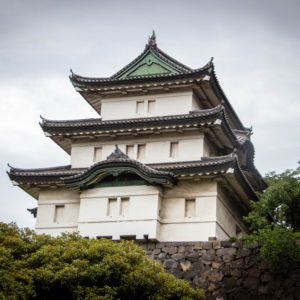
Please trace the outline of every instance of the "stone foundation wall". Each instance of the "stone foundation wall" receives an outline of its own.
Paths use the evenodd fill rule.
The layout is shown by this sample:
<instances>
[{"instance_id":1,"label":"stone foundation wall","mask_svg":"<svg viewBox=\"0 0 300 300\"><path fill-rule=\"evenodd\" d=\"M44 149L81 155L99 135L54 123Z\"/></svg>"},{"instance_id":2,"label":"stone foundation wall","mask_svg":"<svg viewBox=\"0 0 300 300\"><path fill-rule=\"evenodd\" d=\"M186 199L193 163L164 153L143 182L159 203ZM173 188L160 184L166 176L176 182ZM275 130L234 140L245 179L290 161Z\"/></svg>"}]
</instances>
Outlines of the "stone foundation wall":
<instances>
[{"instance_id":1,"label":"stone foundation wall","mask_svg":"<svg viewBox=\"0 0 300 300\"><path fill-rule=\"evenodd\" d=\"M162 243L148 242L139 244L146 252L150 257L161 262L165 268L179 278L183 278L189 281L193 287L200 287L205 289L207 293L207 299L240 299L244 300L251 299L286 299L300 299L300 265L295 265L287 276L279 276L271 273L268 263L261 258L259 254L259 248L257 244L251 248L245 248L242 242L218 241L209 241L207 242L170 242Z\"/></svg>"}]
</instances>

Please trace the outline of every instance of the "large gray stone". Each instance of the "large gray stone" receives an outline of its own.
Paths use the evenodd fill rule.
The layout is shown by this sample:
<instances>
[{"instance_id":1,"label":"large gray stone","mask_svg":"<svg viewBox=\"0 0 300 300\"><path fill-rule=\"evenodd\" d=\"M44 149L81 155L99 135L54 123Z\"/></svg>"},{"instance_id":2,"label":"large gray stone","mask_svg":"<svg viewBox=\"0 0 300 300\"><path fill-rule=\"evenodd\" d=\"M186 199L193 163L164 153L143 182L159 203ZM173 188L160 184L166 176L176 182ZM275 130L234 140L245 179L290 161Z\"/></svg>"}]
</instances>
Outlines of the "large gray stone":
<instances>
[{"instance_id":1,"label":"large gray stone","mask_svg":"<svg viewBox=\"0 0 300 300\"><path fill-rule=\"evenodd\" d=\"M272 279L272 275L268 272L264 273L260 278L261 282L266 283L266 282L270 282Z\"/></svg>"},{"instance_id":2,"label":"large gray stone","mask_svg":"<svg viewBox=\"0 0 300 300\"><path fill-rule=\"evenodd\" d=\"M178 265L178 263L172 259L166 259L163 264L166 269L175 269Z\"/></svg>"},{"instance_id":3,"label":"large gray stone","mask_svg":"<svg viewBox=\"0 0 300 300\"><path fill-rule=\"evenodd\" d=\"M202 250L203 248L202 249L203 243L204 242L196 242L194 246L194 249L197 250Z\"/></svg>"},{"instance_id":4,"label":"large gray stone","mask_svg":"<svg viewBox=\"0 0 300 300\"><path fill-rule=\"evenodd\" d=\"M237 253L237 249L235 248L222 248L217 250L216 249L216 253L218 256L222 256L227 255L232 256L236 254Z\"/></svg>"},{"instance_id":5,"label":"large gray stone","mask_svg":"<svg viewBox=\"0 0 300 300\"><path fill-rule=\"evenodd\" d=\"M202 248L206 250L212 249L212 242L203 242Z\"/></svg>"},{"instance_id":6,"label":"large gray stone","mask_svg":"<svg viewBox=\"0 0 300 300\"><path fill-rule=\"evenodd\" d=\"M256 265L258 260L258 256L256 255L250 255L246 257L245 256L244 262L245 260L245 265L247 268L251 268L252 266Z\"/></svg>"},{"instance_id":7,"label":"large gray stone","mask_svg":"<svg viewBox=\"0 0 300 300\"><path fill-rule=\"evenodd\" d=\"M243 246L243 242L239 240L237 241L233 243L232 242L232 247L238 248L242 248Z\"/></svg>"},{"instance_id":8,"label":"large gray stone","mask_svg":"<svg viewBox=\"0 0 300 300\"><path fill-rule=\"evenodd\" d=\"M210 272L207 277L209 281L214 282L218 282L222 280L224 276L225 275L221 274L223 273L216 270L214 270Z\"/></svg>"},{"instance_id":9,"label":"large gray stone","mask_svg":"<svg viewBox=\"0 0 300 300\"><path fill-rule=\"evenodd\" d=\"M232 247L232 242L228 241L221 241L221 246L225 248Z\"/></svg>"},{"instance_id":10,"label":"large gray stone","mask_svg":"<svg viewBox=\"0 0 300 300\"><path fill-rule=\"evenodd\" d=\"M193 269L192 268L188 270L183 274L183 278L185 278L187 280L191 280L198 274L200 274L199 270Z\"/></svg>"},{"instance_id":11,"label":"large gray stone","mask_svg":"<svg viewBox=\"0 0 300 300\"><path fill-rule=\"evenodd\" d=\"M190 261L182 261L181 263L180 261L180 266L182 270L183 271L185 272L190 269L192 265Z\"/></svg>"},{"instance_id":12,"label":"large gray stone","mask_svg":"<svg viewBox=\"0 0 300 300\"><path fill-rule=\"evenodd\" d=\"M267 295L269 291L269 287L266 285L262 285L258 287L258 294L261 295Z\"/></svg>"},{"instance_id":13,"label":"large gray stone","mask_svg":"<svg viewBox=\"0 0 300 300\"><path fill-rule=\"evenodd\" d=\"M244 266L244 262L242 258L235 260L231 262L230 261L230 266L233 268L243 268Z\"/></svg>"},{"instance_id":14,"label":"large gray stone","mask_svg":"<svg viewBox=\"0 0 300 300\"><path fill-rule=\"evenodd\" d=\"M213 255L207 254L209 253L205 253L202 255L202 259L206 261L213 261L215 257L214 253Z\"/></svg>"},{"instance_id":15,"label":"large gray stone","mask_svg":"<svg viewBox=\"0 0 300 300\"><path fill-rule=\"evenodd\" d=\"M183 260L185 258L185 254L183 253L176 253L171 256L172 258L173 259L177 261Z\"/></svg>"},{"instance_id":16,"label":"large gray stone","mask_svg":"<svg viewBox=\"0 0 300 300\"><path fill-rule=\"evenodd\" d=\"M252 277L248 277L244 280L243 285L245 288L253 290L257 288L259 283L259 279L257 278Z\"/></svg>"},{"instance_id":17,"label":"large gray stone","mask_svg":"<svg viewBox=\"0 0 300 300\"><path fill-rule=\"evenodd\" d=\"M235 258L235 256L231 255L224 255L222 258L225 263L227 263L234 260Z\"/></svg>"},{"instance_id":18,"label":"large gray stone","mask_svg":"<svg viewBox=\"0 0 300 300\"><path fill-rule=\"evenodd\" d=\"M156 257L161 260L165 258L166 258L167 254L165 253L161 253Z\"/></svg>"},{"instance_id":19,"label":"large gray stone","mask_svg":"<svg viewBox=\"0 0 300 300\"><path fill-rule=\"evenodd\" d=\"M236 285L236 279L231 277L227 277L223 278L223 282L222 280L225 289L228 290L232 290Z\"/></svg>"},{"instance_id":20,"label":"large gray stone","mask_svg":"<svg viewBox=\"0 0 300 300\"><path fill-rule=\"evenodd\" d=\"M173 246L171 247L170 247L168 252L169 254L173 254L177 253L178 249L179 248Z\"/></svg>"},{"instance_id":21,"label":"large gray stone","mask_svg":"<svg viewBox=\"0 0 300 300\"><path fill-rule=\"evenodd\" d=\"M195 262L199 260L199 253L195 251L191 252L186 254L186 258L193 262Z\"/></svg>"},{"instance_id":22,"label":"large gray stone","mask_svg":"<svg viewBox=\"0 0 300 300\"><path fill-rule=\"evenodd\" d=\"M254 267L250 269L247 271L248 276L250 277L254 277L259 278L261 274L261 270L257 268Z\"/></svg>"},{"instance_id":23,"label":"large gray stone","mask_svg":"<svg viewBox=\"0 0 300 300\"><path fill-rule=\"evenodd\" d=\"M237 278L241 277L242 273L240 269L231 269L230 271L230 275L234 277L238 277Z\"/></svg>"},{"instance_id":24,"label":"large gray stone","mask_svg":"<svg viewBox=\"0 0 300 300\"><path fill-rule=\"evenodd\" d=\"M155 249L155 244L153 243L149 243L147 247L148 250L152 250Z\"/></svg>"},{"instance_id":25,"label":"large gray stone","mask_svg":"<svg viewBox=\"0 0 300 300\"><path fill-rule=\"evenodd\" d=\"M221 241L214 241L213 244L213 249L220 249L221 247Z\"/></svg>"},{"instance_id":26,"label":"large gray stone","mask_svg":"<svg viewBox=\"0 0 300 300\"><path fill-rule=\"evenodd\" d=\"M179 246L178 249L178 253L182 253L186 252L186 250L184 246Z\"/></svg>"},{"instance_id":27,"label":"large gray stone","mask_svg":"<svg viewBox=\"0 0 300 300\"><path fill-rule=\"evenodd\" d=\"M251 254L251 250L246 248L240 248L242 249L238 249L237 254L237 258L240 258L248 256Z\"/></svg>"},{"instance_id":28,"label":"large gray stone","mask_svg":"<svg viewBox=\"0 0 300 300\"><path fill-rule=\"evenodd\" d=\"M154 249L152 252L153 255L157 255L161 253L161 250L159 249Z\"/></svg>"},{"instance_id":29,"label":"large gray stone","mask_svg":"<svg viewBox=\"0 0 300 300\"><path fill-rule=\"evenodd\" d=\"M224 263L220 262L213 261L212 264L212 268L217 269L219 269L223 264Z\"/></svg>"},{"instance_id":30,"label":"large gray stone","mask_svg":"<svg viewBox=\"0 0 300 300\"><path fill-rule=\"evenodd\" d=\"M161 249L165 247L165 243L161 242L159 243L157 243L156 246L157 249Z\"/></svg>"}]
</instances>

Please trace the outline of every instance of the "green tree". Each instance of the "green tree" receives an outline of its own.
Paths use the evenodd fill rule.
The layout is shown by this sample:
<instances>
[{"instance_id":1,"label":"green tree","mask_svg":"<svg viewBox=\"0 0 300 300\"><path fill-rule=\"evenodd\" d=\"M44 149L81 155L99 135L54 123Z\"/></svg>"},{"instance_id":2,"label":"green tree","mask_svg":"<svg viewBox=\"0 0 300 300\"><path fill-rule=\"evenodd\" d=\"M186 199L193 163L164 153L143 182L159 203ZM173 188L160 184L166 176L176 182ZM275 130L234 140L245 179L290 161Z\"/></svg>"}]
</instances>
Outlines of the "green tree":
<instances>
[{"instance_id":1,"label":"green tree","mask_svg":"<svg viewBox=\"0 0 300 300\"><path fill-rule=\"evenodd\" d=\"M250 225L251 234L246 239L248 242L259 241L261 245L261 253L271 264L274 270L283 272L287 270L291 264L300 259L300 248L297 239L299 235L300 225L300 168L293 170L288 170L279 174L272 172L266 175L265 179L268 184L268 188L260 195L260 201L255 202L251 202L252 209L245 219Z\"/></svg>"},{"instance_id":2,"label":"green tree","mask_svg":"<svg viewBox=\"0 0 300 300\"><path fill-rule=\"evenodd\" d=\"M105 300L116 299L204 299L203 290L191 288L187 282L176 278L172 275L164 271L163 267L157 262L147 257L142 249L130 241L114 242L110 240L85 239L76 234L65 234L55 238L45 235L37 235L29 229L20 229L14 224L8 224L0 223L0 299L101 299Z\"/></svg>"},{"instance_id":3,"label":"green tree","mask_svg":"<svg viewBox=\"0 0 300 300\"><path fill-rule=\"evenodd\" d=\"M268 183L268 187L261 195L260 201L252 203L252 210L246 219L250 224L252 230L256 230L261 228L265 228L268 224L277 224L283 227L291 229L294 231L300 231L300 170L299 168L295 170L288 170L282 173L278 174L274 172L268 173L265 178L266 182Z\"/></svg>"}]
</instances>

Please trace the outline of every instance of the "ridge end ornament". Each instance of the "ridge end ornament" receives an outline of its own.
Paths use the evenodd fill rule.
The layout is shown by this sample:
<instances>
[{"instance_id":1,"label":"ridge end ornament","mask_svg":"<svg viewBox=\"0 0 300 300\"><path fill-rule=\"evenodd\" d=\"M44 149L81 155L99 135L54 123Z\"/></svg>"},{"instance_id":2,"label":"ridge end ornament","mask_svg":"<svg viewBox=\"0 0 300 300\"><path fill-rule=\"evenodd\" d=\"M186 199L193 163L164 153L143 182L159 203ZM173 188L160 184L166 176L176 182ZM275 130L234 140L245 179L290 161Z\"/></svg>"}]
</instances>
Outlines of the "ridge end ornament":
<instances>
[{"instance_id":1,"label":"ridge end ornament","mask_svg":"<svg viewBox=\"0 0 300 300\"><path fill-rule=\"evenodd\" d=\"M148 45L151 47L156 47L156 35L154 30L152 30L152 34L149 38L148 41Z\"/></svg>"}]
</instances>

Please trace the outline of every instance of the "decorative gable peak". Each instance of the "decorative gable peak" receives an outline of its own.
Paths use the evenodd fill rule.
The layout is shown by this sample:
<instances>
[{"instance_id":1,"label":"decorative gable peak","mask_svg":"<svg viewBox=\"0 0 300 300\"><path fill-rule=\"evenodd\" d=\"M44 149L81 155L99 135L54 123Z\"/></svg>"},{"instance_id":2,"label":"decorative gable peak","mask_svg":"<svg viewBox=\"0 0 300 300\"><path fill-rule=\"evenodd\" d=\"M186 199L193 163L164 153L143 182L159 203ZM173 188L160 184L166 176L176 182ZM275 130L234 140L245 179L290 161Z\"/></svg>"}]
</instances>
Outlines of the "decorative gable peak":
<instances>
[{"instance_id":1,"label":"decorative gable peak","mask_svg":"<svg viewBox=\"0 0 300 300\"><path fill-rule=\"evenodd\" d=\"M156 35L154 30L149 38L144 51L135 59L110 78L113 79L128 79L147 76L148 77L166 75L174 75L188 73L193 70L179 62L168 55L161 50L157 46L156 39Z\"/></svg>"},{"instance_id":2,"label":"decorative gable peak","mask_svg":"<svg viewBox=\"0 0 300 300\"><path fill-rule=\"evenodd\" d=\"M107 160L112 160L125 159L129 159L129 157L119 149L118 145L115 145L116 149L115 147L114 153L113 151L107 158Z\"/></svg>"},{"instance_id":3,"label":"decorative gable peak","mask_svg":"<svg viewBox=\"0 0 300 300\"><path fill-rule=\"evenodd\" d=\"M152 34L149 38L148 41L148 45L147 43L146 48L147 46L152 47L156 47L156 35L154 30L153 29Z\"/></svg>"}]
</instances>

